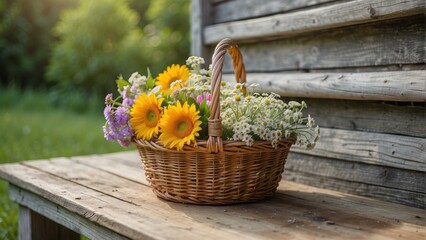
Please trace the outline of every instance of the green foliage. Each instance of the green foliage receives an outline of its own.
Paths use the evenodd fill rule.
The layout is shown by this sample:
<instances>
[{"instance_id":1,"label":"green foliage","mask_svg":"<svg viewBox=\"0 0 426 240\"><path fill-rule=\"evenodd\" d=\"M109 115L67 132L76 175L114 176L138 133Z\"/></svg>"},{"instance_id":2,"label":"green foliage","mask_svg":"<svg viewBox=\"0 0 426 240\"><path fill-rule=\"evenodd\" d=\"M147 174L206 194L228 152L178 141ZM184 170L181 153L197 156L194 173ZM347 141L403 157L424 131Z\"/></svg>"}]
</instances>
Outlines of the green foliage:
<instances>
[{"instance_id":1,"label":"green foliage","mask_svg":"<svg viewBox=\"0 0 426 240\"><path fill-rule=\"evenodd\" d=\"M62 17L59 23L55 28L55 32L61 41L55 46L48 70L47 74L47 78L52 81L58 82L63 88L70 89L86 90L94 93L103 94L114 89L114 83L110 80L122 73L125 77L140 68L142 63L146 61L142 39L142 33L137 27L139 19L137 13L129 8L128 2L124 0L104 0L100 1L82 1L78 8L66 11Z\"/></svg>"},{"instance_id":2,"label":"green foliage","mask_svg":"<svg viewBox=\"0 0 426 240\"><path fill-rule=\"evenodd\" d=\"M150 68L157 73L164 70L168 66L174 63L185 64L185 60L189 55L189 31L190 27L189 12L190 8L189 4L190 0L156 0L151 2L146 15L148 24L144 27L145 41L152 57L149 64Z\"/></svg>"},{"instance_id":3,"label":"green foliage","mask_svg":"<svg viewBox=\"0 0 426 240\"><path fill-rule=\"evenodd\" d=\"M62 95L59 103L52 101L52 93L44 91L30 91L22 92L16 88L0 89L0 134L0 163L13 162L32 159L39 159L64 156L71 156L89 154L104 153L127 150L114 143L107 142L103 137L101 127L104 121L100 104L86 104L89 102L80 96ZM17 223L18 219L17 206L10 201L7 192L7 183L0 180L0 239L17 239ZM92 105L85 109L83 114L80 110L85 105ZM96 101L93 99L88 101Z\"/></svg>"},{"instance_id":4,"label":"green foliage","mask_svg":"<svg viewBox=\"0 0 426 240\"><path fill-rule=\"evenodd\" d=\"M55 40L50 31L57 21L60 12L64 9L74 6L79 0L0 0L0 81L3 86L12 83L26 88L31 87L47 86L44 80L44 74L50 52L51 45Z\"/></svg>"},{"instance_id":5,"label":"green foliage","mask_svg":"<svg viewBox=\"0 0 426 240\"><path fill-rule=\"evenodd\" d=\"M75 87L86 92L96 92L104 94L107 90L111 91L113 87L112 79L121 74L126 78L134 71L143 71L146 67L150 67L155 76L167 66L176 63L183 64L189 53L189 0L127 0L102 0L96 1L68 0L0 0L0 81L3 86L14 85L22 88L49 87L58 83L60 88L68 90ZM61 14L61 20L53 32L52 30ZM79 4L78 9L71 9ZM52 53L51 46L55 46ZM45 81L46 77L51 81Z\"/></svg>"},{"instance_id":6,"label":"green foliage","mask_svg":"<svg viewBox=\"0 0 426 240\"><path fill-rule=\"evenodd\" d=\"M208 105L206 100L203 100L199 106L198 109L200 112L200 119L202 123L201 126L202 129L200 133L200 136L205 136L204 140L207 140L208 138L208 119L210 115L210 109Z\"/></svg>"}]
</instances>

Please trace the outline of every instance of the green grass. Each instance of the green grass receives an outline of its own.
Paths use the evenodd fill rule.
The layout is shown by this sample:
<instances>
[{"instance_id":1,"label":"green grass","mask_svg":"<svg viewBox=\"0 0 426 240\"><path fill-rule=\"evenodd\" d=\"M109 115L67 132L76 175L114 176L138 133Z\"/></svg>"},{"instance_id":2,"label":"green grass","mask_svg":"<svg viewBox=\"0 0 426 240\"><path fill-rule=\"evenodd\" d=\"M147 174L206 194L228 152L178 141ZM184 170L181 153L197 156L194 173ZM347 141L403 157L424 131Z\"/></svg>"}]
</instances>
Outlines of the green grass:
<instances>
[{"instance_id":1,"label":"green grass","mask_svg":"<svg viewBox=\"0 0 426 240\"><path fill-rule=\"evenodd\" d=\"M57 92L39 91L28 91L22 92L14 88L0 89L0 163L6 163L37 159L41 159L64 156L70 156L121 151L130 149L123 148L116 144L104 140L101 127L104 123L101 102L94 97L89 97L78 94L61 94ZM0 181L0 239L17 239L17 206L8 199L7 186L6 181Z\"/></svg>"}]
</instances>

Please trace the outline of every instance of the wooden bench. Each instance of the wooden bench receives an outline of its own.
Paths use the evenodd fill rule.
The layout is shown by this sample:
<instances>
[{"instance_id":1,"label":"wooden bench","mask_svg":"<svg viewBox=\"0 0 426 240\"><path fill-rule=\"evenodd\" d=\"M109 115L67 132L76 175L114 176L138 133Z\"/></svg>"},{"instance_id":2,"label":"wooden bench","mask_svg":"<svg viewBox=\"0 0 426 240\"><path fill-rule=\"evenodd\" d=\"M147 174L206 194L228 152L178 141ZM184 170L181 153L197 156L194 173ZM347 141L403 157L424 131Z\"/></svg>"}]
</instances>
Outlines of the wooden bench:
<instances>
[{"instance_id":1,"label":"wooden bench","mask_svg":"<svg viewBox=\"0 0 426 240\"><path fill-rule=\"evenodd\" d=\"M0 177L10 182L10 198L19 204L19 239L79 239L79 233L91 239L272 239L426 239L426 211L409 207L334 191L321 189L282 180L275 196L266 200L255 203L221 206L198 206L170 202L159 199L152 193L145 179L137 152L124 152L111 154L31 161L0 165Z\"/></svg>"}]
</instances>

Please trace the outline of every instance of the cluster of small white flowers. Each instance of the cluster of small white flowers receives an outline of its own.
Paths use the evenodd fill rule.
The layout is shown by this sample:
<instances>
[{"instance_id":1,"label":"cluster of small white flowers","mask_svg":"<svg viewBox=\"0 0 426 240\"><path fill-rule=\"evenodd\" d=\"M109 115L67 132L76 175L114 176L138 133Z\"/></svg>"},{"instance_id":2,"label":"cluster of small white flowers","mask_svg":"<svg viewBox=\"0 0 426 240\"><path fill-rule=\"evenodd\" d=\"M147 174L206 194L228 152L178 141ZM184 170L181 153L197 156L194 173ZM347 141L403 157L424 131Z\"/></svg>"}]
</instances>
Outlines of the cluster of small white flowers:
<instances>
[{"instance_id":1,"label":"cluster of small white flowers","mask_svg":"<svg viewBox=\"0 0 426 240\"><path fill-rule=\"evenodd\" d=\"M302 110L307 107L305 102L300 102L291 101L287 104L280 100L278 95L274 93L268 94L260 94L253 92L253 88L257 88L259 85L250 85L247 89L247 94L244 95L243 90L245 86L242 84L235 84L233 89L229 89L221 104L222 109L221 115L224 132L230 132L233 134L226 137L230 140L239 141L243 141L249 146L257 140L271 141L272 146L277 147L279 142L284 138L296 136L299 144L312 147L318 139L319 129L314 127L315 123L311 116L303 117Z\"/></svg>"},{"instance_id":2,"label":"cluster of small white flowers","mask_svg":"<svg viewBox=\"0 0 426 240\"><path fill-rule=\"evenodd\" d=\"M197 69L199 66L200 65L205 63L204 59L201 57L195 56L191 56L186 60L186 64L192 68L193 69Z\"/></svg>"},{"instance_id":3,"label":"cluster of small white flowers","mask_svg":"<svg viewBox=\"0 0 426 240\"><path fill-rule=\"evenodd\" d=\"M233 131L233 135L230 139L230 140L239 141L243 141L249 146L251 146L254 142L253 136L252 135L253 127L254 126L249 123L249 119L243 116L239 122L234 122L232 126Z\"/></svg>"},{"instance_id":4,"label":"cluster of small white flowers","mask_svg":"<svg viewBox=\"0 0 426 240\"><path fill-rule=\"evenodd\" d=\"M144 84L145 84L146 80L147 80L146 76L143 76L141 75L137 72L136 72L131 75L131 76L128 80L128 81L132 86L136 86L139 87Z\"/></svg>"},{"instance_id":5,"label":"cluster of small white flowers","mask_svg":"<svg viewBox=\"0 0 426 240\"><path fill-rule=\"evenodd\" d=\"M259 84L250 84L250 85L238 83L234 84L222 81L221 84L221 114L224 139L236 141L244 141L249 147L256 141L262 140L271 142L272 146L278 147L279 142L285 138L295 137L300 145L304 145L309 148L313 148L319 137L319 129L314 120L310 115L303 117L302 110L308 107L305 102L289 101L287 104L280 99L280 95L273 93L257 93L260 89ZM186 62L188 66L192 68L190 76L186 83L188 87L181 89L187 91L193 96L204 96L211 91L211 64L208 70L199 68L200 64L204 63L204 59L198 57L192 56Z\"/></svg>"},{"instance_id":6,"label":"cluster of small white flowers","mask_svg":"<svg viewBox=\"0 0 426 240\"><path fill-rule=\"evenodd\" d=\"M147 78L146 76L141 75L137 72L136 72L132 74L128 80L129 84L130 82L130 87L129 91L135 95L135 96L139 96L141 93L142 95L143 89L140 87L145 84L146 84Z\"/></svg>"}]
</instances>

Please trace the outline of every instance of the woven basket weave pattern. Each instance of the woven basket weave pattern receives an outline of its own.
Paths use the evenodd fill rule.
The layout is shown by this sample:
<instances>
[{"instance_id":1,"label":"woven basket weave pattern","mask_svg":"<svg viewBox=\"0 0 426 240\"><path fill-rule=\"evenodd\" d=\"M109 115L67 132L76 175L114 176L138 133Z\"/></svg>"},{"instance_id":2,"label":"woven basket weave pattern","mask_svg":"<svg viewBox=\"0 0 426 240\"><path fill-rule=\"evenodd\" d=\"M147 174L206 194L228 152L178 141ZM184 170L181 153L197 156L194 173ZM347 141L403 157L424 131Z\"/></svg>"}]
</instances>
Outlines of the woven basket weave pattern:
<instances>
[{"instance_id":1,"label":"woven basket weave pattern","mask_svg":"<svg viewBox=\"0 0 426 240\"><path fill-rule=\"evenodd\" d=\"M256 201L273 195L277 187L282 175L286 158L289 150L295 139L291 138L279 142L277 149L273 148L270 142L262 141L257 141L249 148L244 142L222 141L219 96L224 56L227 50L232 58L237 82L245 83L245 71L240 52L232 40L224 39L218 45L213 56L211 115L209 121L209 140L197 141L197 146L186 146L180 151L166 148L158 141L134 140L140 154L145 170L146 177L156 195L161 198L177 202L197 204L212 204L217 205Z\"/></svg>"}]
</instances>

